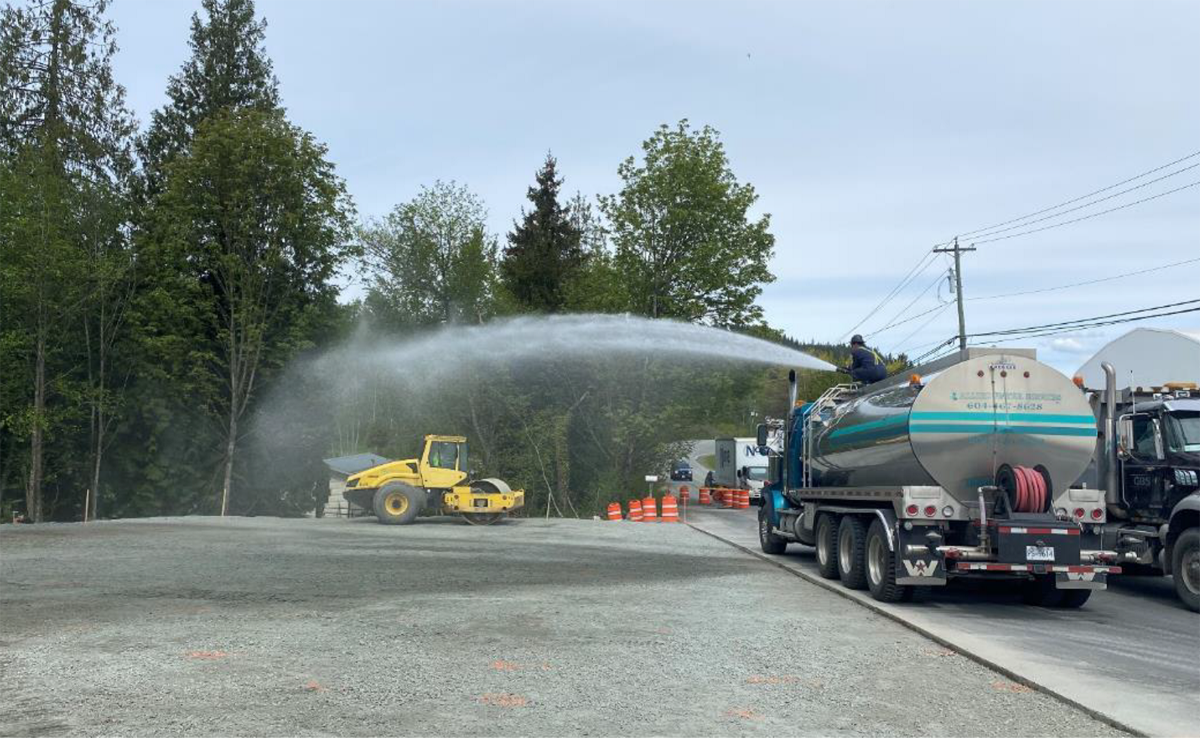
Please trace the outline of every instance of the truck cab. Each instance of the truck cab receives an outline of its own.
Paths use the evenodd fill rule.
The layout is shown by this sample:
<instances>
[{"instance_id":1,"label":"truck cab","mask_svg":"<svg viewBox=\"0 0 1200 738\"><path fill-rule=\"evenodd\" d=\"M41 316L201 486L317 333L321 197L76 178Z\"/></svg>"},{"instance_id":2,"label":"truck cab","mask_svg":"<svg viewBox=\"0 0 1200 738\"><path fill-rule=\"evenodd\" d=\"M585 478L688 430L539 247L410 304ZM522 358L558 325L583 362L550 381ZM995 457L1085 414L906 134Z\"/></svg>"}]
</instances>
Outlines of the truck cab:
<instances>
[{"instance_id":1,"label":"truck cab","mask_svg":"<svg viewBox=\"0 0 1200 738\"><path fill-rule=\"evenodd\" d=\"M1200 396L1194 383L1174 383L1155 388L1126 388L1118 393L1115 386L1115 368L1105 362L1106 388L1092 393L1092 402L1101 427L1094 462L1082 481L1095 488L1104 489L1108 521L1097 528L1100 535L1099 545L1115 548L1123 562L1171 576L1179 599L1192 610L1200 611Z\"/></svg>"},{"instance_id":2,"label":"truck cab","mask_svg":"<svg viewBox=\"0 0 1200 738\"><path fill-rule=\"evenodd\" d=\"M1120 482L1123 502L1129 517L1163 523L1177 503L1197 490L1197 474L1200 469L1200 397L1175 399L1159 399L1135 405L1136 411L1121 415L1118 420L1118 456L1120 460Z\"/></svg>"}]
</instances>

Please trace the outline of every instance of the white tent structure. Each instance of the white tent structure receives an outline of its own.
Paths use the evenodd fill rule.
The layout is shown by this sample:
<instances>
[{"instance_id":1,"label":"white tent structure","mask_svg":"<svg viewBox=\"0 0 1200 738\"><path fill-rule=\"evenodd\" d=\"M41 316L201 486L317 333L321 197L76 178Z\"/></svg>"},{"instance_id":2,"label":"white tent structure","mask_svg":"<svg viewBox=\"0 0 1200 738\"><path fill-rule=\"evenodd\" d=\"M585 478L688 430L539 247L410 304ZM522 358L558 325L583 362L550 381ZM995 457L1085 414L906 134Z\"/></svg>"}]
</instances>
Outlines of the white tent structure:
<instances>
[{"instance_id":1,"label":"white tent structure","mask_svg":"<svg viewBox=\"0 0 1200 738\"><path fill-rule=\"evenodd\" d=\"M1101 362L1110 362L1116 370L1118 388L1133 387L1157 387L1169 382L1200 382L1200 332L1147 328L1137 328L1111 341L1081 366L1077 373L1082 375L1087 388L1100 388L1104 386L1104 377Z\"/></svg>"}]
</instances>

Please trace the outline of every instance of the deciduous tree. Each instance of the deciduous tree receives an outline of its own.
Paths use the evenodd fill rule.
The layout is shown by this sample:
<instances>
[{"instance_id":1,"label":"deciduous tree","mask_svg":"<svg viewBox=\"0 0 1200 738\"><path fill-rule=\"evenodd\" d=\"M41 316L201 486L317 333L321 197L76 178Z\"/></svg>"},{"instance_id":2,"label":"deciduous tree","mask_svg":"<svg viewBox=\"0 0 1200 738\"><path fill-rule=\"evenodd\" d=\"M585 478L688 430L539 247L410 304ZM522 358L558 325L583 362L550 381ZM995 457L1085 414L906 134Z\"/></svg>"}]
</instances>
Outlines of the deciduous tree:
<instances>
[{"instance_id":1,"label":"deciduous tree","mask_svg":"<svg viewBox=\"0 0 1200 738\"><path fill-rule=\"evenodd\" d=\"M729 326L746 325L761 321L762 309L754 303L763 283L774 280L767 266L774 246L767 214L754 218L750 211L758 198L752 185L739 183L732 171L717 132L708 126L694 131L685 119L673 128L663 125L644 143L642 161L628 157L617 170L625 184L617 194L600 198L615 247L615 263L629 291L635 312L657 318L666 317Z\"/></svg>"}]
</instances>

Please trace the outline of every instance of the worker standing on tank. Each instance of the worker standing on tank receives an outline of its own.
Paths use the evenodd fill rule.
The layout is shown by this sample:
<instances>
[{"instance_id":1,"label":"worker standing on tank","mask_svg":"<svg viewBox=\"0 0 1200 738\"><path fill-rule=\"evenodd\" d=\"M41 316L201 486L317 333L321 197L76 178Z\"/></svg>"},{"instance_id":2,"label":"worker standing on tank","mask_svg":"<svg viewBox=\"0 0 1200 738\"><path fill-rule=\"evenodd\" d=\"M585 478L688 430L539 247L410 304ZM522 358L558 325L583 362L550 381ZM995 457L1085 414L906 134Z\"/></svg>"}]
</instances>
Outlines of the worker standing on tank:
<instances>
[{"instance_id":1,"label":"worker standing on tank","mask_svg":"<svg viewBox=\"0 0 1200 738\"><path fill-rule=\"evenodd\" d=\"M850 365L841 370L851 375L855 381L868 385L885 379L887 375L887 370L880 356L873 350L866 347L863 337L859 334L855 334L850 341L852 361Z\"/></svg>"}]
</instances>

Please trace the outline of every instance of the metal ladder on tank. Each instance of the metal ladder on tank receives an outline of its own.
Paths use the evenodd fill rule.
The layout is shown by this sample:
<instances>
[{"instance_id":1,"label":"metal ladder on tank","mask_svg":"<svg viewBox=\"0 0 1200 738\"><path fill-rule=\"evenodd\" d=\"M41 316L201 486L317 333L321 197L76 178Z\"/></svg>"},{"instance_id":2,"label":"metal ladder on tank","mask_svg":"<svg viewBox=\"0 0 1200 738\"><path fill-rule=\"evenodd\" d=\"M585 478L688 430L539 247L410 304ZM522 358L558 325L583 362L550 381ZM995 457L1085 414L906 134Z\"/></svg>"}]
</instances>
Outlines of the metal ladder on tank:
<instances>
[{"instance_id":1,"label":"metal ladder on tank","mask_svg":"<svg viewBox=\"0 0 1200 738\"><path fill-rule=\"evenodd\" d=\"M812 487L812 474L810 461L815 450L814 439L816 430L822 423L824 410L834 409L860 393L862 387L858 383L836 384L829 388L809 407L803 420L805 424L802 449L802 486L807 489Z\"/></svg>"}]
</instances>

